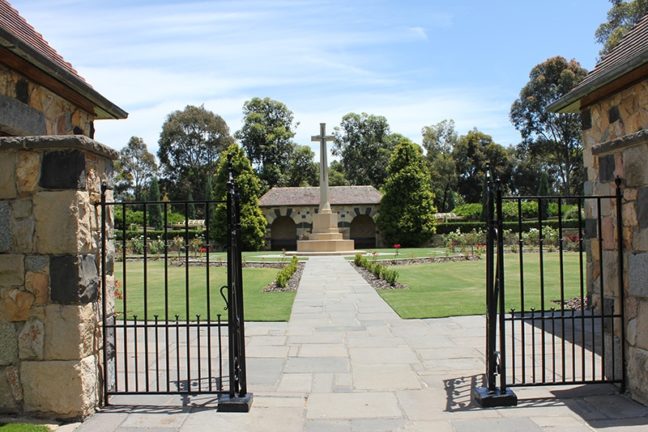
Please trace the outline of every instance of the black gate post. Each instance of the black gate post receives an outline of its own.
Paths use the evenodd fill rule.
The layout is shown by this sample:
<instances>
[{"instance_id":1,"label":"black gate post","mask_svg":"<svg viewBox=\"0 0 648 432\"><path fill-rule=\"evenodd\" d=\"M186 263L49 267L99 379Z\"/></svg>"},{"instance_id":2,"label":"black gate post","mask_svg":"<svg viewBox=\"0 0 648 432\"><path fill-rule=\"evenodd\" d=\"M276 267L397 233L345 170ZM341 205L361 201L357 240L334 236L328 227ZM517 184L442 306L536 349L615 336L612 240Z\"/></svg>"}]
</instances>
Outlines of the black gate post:
<instances>
[{"instance_id":1,"label":"black gate post","mask_svg":"<svg viewBox=\"0 0 648 432\"><path fill-rule=\"evenodd\" d=\"M218 412L249 412L252 403L253 395L247 392L244 321L242 270L240 211L239 196L236 188L232 164L232 154L228 158L227 209L228 238L227 253L228 264L227 273L227 291L229 364L229 392L219 398L218 407Z\"/></svg>"},{"instance_id":2,"label":"black gate post","mask_svg":"<svg viewBox=\"0 0 648 432\"><path fill-rule=\"evenodd\" d=\"M506 388L504 352L505 341L504 336L504 285L503 272L504 268L503 253L504 253L502 223L502 196L499 182L495 185L488 169L487 173L486 196L487 235L486 264L486 306L487 310L486 321L486 387L476 387L473 392L473 398L482 407L511 406L517 405L517 397L510 389ZM499 324L500 352L497 351L498 322ZM501 385L498 389L496 377L499 372L501 380ZM498 307L500 315L498 318Z\"/></svg>"}]
</instances>

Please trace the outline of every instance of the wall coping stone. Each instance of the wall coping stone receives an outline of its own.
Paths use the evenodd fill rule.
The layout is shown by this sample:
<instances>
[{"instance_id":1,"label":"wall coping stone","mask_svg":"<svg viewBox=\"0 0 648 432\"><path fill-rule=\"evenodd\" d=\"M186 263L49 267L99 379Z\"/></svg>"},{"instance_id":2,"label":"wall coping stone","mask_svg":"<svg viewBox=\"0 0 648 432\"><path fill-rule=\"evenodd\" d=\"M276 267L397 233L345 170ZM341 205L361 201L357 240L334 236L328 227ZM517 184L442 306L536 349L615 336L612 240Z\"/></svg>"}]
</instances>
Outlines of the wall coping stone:
<instances>
[{"instance_id":1,"label":"wall coping stone","mask_svg":"<svg viewBox=\"0 0 648 432\"><path fill-rule=\"evenodd\" d=\"M118 160L119 154L117 151L109 147L83 135L50 135L48 136L33 136L11 137L0 137L0 151L8 149L42 150L49 149L77 149L93 153L100 156L113 160Z\"/></svg>"},{"instance_id":2,"label":"wall coping stone","mask_svg":"<svg viewBox=\"0 0 648 432\"><path fill-rule=\"evenodd\" d=\"M592 154L596 155L600 155L643 144L648 142L648 129L643 129L635 133L626 135L620 138L607 141L602 143L596 144L592 146Z\"/></svg>"}]
</instances>

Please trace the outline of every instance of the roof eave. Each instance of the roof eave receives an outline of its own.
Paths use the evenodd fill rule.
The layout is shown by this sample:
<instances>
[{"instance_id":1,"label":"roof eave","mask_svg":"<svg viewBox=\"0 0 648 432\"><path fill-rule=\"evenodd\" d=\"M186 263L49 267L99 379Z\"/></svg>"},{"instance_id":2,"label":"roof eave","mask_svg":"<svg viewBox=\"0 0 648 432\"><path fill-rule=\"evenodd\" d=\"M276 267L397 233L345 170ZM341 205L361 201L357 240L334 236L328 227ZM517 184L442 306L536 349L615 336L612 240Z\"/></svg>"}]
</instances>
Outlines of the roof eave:
<instances>
[{"instance_id":1,"label":"roof eave","mask_svg":"<svg viewBox=\"0 0 648 432\"><path fill-rule=\"evenodd\" d=\"M28 62L57 80L92 103L97 119L124 119L128 117L128 113L107 99L95 90L88 84L64 69L4 29L0 28L0 45L22 59Z\"/></svg>"},{"instance_id":2,"label":"roof eave","mask_svg":"<svg viewBox=\"0 0 648 432\"><path fill-rule=\"evenodd\" d=\"M549 111L561 113L571 113L578 112L581 108L581 99L586 96L636 69L648 63L648 49L629 61L621 64L620 65L588 83L582 86L578 86L568 93L547 107Z\"/></svg>"}]
</instances>

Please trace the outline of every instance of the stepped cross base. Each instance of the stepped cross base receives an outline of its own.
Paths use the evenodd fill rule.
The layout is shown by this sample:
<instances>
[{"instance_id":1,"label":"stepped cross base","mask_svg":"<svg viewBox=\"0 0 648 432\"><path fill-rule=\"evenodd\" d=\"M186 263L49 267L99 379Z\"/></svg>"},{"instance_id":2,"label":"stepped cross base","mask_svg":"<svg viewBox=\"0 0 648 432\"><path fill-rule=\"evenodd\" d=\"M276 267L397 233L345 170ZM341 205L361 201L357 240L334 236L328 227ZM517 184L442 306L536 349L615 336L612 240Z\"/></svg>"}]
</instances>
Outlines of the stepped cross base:
<instances>
[{"instance_id":1,"label":"stepped cross base","mask_svg":"<svg viewBox=\"0 0 648 432\"><path fill-rule=\"evenodd\" d=\"M344 239L337 226L337 214L329 211L313 215L313 228L308 240L299 240L297 243L297 253L309 253L342 254L340 253L350 254L354 253L354 241Z\"/></svg>"}]
</instances>

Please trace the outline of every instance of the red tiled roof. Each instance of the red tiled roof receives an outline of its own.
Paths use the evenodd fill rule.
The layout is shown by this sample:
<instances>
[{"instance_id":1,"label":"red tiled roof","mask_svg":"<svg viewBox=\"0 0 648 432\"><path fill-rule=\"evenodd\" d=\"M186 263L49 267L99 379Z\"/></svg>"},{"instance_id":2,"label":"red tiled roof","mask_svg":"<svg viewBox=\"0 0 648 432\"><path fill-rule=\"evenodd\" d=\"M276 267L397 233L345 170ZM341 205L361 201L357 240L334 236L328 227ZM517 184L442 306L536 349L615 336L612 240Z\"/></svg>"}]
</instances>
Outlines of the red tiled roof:
<instances>
[{"instance_id":1,"label":"red tiled roof","mask_svg":"<svg viewBox=\"0 0 648 432\"><path fill-rule=\"evenodd\" d=\"M580 109L580 99L615 80L648 63L648 13L623 37L619 44L600 60L595 67L575 88L558 100L550 105L549 109L555 111L567 111L572 112Z\"/></svg>"},{"instance_id":2,"label":"red tiled roof","mask_svg":"<svg viewBox=\"0 0 648 432\"><path fill-rule=\"evenodd\" d=\"M11 6L6 0L0 0L0 27L4 29L23 42L31 47L39 53L50 60L58 66L70 73L80 80L85 81L72 66L70 63L66 62L60 54L56 50L52 48L39 32L38 32L20 15L18 11Z\"/></svg>"},{"instance_id":3,"label":"red tiled roof","mask_svg":"<svg viewBox=\"0 0 648 432\"><path fill-rule=\"evenodd\" d=\"M316 207L319 203L319 187L276 187L271 189L260 198L260 207L312 205ZM329 200L331 205L379 204L382 197L381 193L372 186L334 186L329 188Z\"/></svg>"}]
</instances>

